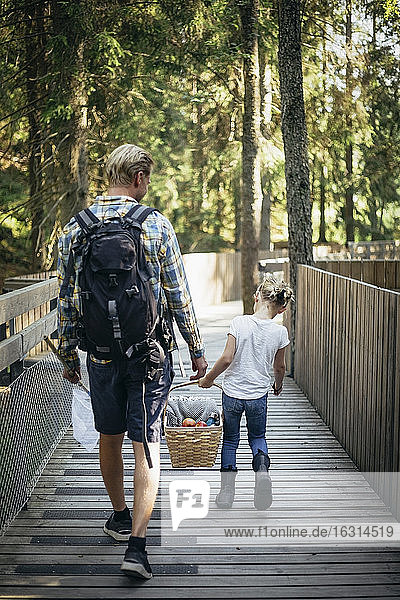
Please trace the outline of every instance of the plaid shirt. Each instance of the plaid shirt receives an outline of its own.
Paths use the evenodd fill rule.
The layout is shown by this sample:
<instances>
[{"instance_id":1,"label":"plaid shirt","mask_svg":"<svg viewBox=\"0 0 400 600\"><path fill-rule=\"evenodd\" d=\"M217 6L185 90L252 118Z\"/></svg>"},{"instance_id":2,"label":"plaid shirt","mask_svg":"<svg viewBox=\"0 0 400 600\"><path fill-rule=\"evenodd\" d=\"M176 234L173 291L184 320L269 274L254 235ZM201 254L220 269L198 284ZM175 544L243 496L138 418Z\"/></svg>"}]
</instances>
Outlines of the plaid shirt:
<instances>
[{"instance_id":1,"label":"plaid shirt","mask_svg":"<svg viewBox=\"0 0 400 600\"><path fill-rule=\"evenodd\" d=\"M153 270L151 282L156 300L160 299L166 309L167 306L176 323L193 356L199 357L204 354L203 343L201 339L186 277L181 253L174 230L167 218L157 212L152 212L142 224L143 232L142 236L146 258ZM58 316L59 352L72 371L79 367L79 360L76 349L78 343L77 328L80 311L80 292L77 275L81 260L78 256L74 265L75 275L71 279L64 295L58 298ZM90 210L99 218L125 215L136 201L127 196L98 196ZM58 275L59 287L62 284L66 270L71 246L81 229L73 217L64 229L59 241Z\"/></svg>"}]
</instances>

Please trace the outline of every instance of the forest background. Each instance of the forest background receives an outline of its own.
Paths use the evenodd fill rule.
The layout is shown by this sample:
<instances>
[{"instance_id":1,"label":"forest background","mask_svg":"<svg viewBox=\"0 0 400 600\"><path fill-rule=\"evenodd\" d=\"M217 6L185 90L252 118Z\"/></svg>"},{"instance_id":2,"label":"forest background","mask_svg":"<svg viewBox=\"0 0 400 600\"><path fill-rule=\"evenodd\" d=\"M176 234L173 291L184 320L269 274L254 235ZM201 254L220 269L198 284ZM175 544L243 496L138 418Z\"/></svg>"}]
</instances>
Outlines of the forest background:
<instances>
[{"instance_id":1,"label":"forest background","mask_svg":"<svg viewBox=\"0 0 400 600\"><path fill-rule=\"evenodd\" d=\"M227 0L197 0L117 1L8 0L1 2L0 19L0 119L0 277L54 268L57 242L62 226L97 194L105 192L104 163L111 150L123 143L134 143L150 150L156 164L146 202L160 209L173 223L183 252L221 251L240 248L241 226L241 184L245 46L242 28L246 2ZM302 53L314 243L400 238L400 49L400 15L396 0L365 1L361 0L318 1L306 0L301 3ZM261 163L262 209L260 215L260 248L288 239L278 57L278 7L273 1L261 0L258 25L260 116L259 148ZM351 200L351 220L347 212Z\"/></svg>"}]
</instances>

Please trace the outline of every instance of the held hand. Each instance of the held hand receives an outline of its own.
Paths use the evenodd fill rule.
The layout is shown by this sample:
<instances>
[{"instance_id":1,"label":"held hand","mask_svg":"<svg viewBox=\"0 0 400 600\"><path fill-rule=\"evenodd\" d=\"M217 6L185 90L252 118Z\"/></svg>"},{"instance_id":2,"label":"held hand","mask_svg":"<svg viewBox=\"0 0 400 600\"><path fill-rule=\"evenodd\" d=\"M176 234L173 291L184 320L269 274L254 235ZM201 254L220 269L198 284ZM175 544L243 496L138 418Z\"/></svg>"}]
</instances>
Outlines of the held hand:
<instances>
[{"instance_id":1,"label":"held hand","mask_svg":"<svg viewBox=\"0 0 400 600\"><path fill-rule=\"evenodd\" d=\"M275 396L279 396L281 394L283 387L282 383L281 386L278 388L276 388L276 386L275 381L272 387L272 391L273 390Z\"/></svg>"},{"instance_id":2,"label":"held hand","mask_svg":"<svg viewBox=\"0 0 400 600\"><path fill-rule=\"evenodd\" d=\"M212 387L213 383L214 383L212 379L211 381L206 375L205 377L201 377L198 381L198 386L202 388L208 388Z\"/></svg>"},{"instance_id":3,"label":"held hand","mask_svg":"<svg viewBox=\"0 0 400 600\"><path fill-rule=\"evenodd\" d=\"M197 358L192 356L191 361L192 359L192 370L196 372L195 375L190 376L190 380L195 380L200 378L204 376L206 372L208 365L207 361L206 361L204 356Z\"/></svg>"},{"instance_id":4,"label":"held hand","mask_svg":"<svg viewBox=\"0 0 400 600\"><path fill-rule=\"evenodd\" d=\"M81 379L81 375L79 367L77 370L73 371L67 370L69 369L64 368L63 374L63 378L74 384L75 384Z\"/></svg>"}]
</instances>

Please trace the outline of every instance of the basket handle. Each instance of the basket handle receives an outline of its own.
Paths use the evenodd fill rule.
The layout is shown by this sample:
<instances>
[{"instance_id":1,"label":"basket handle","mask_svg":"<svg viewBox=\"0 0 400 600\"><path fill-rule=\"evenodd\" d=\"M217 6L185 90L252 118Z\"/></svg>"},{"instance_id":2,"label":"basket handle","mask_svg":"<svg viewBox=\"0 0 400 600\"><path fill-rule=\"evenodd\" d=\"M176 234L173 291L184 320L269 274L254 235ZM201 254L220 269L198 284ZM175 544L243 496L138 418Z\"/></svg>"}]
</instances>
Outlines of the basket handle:
<instances>
[{"instance_id":1,"label":"basket handle","mask_svg":"<svg viewBox=\"0 0 400 600\"><path fill-rule=\"evenodd\" d=\"M182 383L174 386L170 388L168 395L173 391L179 388L192 385L196 385L198 384L198 380L193 380L191 381ZM216 383L213 383L211 387L213 386L217 387L221 390L223 389L221 385ZM203 389L205 388L200 388Z\"/></svg>"},{"instance_id":2,"label":"basket handle","mask_svg":"<svg viewBox=\"0 0 400 600\"><path fill-rule=\"evenodd\" d=\"M168 399L171 392L179 388L187 386L196 385L198 384L198 380L194 380L192 381L191 381L176 385L170 388L169 392L168 393L165 405L163 411L163 422L165 419L166 410L168 403ZM221 390L223 390L222 386L219 384L215 383L211 384ZM203 389L205 388L200 388Z\"/></svg>"}]
</instances>

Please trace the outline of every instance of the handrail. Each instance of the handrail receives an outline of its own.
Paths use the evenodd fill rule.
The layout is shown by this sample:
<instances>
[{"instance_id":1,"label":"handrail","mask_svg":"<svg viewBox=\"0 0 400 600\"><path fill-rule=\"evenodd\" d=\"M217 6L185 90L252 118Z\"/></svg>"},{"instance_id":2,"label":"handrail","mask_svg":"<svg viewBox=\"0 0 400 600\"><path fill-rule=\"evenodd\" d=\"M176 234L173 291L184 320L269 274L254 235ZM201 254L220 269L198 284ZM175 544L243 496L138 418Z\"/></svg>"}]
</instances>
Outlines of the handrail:
<instances>
[{"instance_id":1,"label":"handrail","mask_svg":"<svg viewBox=\"0 0 400 600\"><path fill-rule=\"evenodd\" d=\"M0 323L4 323L56 297L58 288L58 283L56 278L38 282L21 289L16 290L0 295Z\"/></svg>"},{"instance_id":2,"label":"handrail","mask_svg":"<svg viewBox=\"0 0 400 600\"><path fill-rule=\"evenodd\" d=\"M316 271L318 272L327 273L332 277L341 279L346 281L350 280L355 282L363 286L367 286L374 289L387 291L394 294L400 295L400 292L372 284L344 275L328 271L326 269L322 269L308 265L298 265L298 267L307 267L307 269Z\"/></svg>"},{"instance_id":3,"label":"handrail","mask_svg":"<svg viewBox=\"0 0 400 600\"><path fill-rule=\"evenodd\" d=\"M11 291L0 296L0 384L7 385L17 378L23 371L25 357L31 350L35 353L45 350L43 338L54 333L57 328L57 317L55 308L58 289L58 283L57 278L53 277L42 281L31 279L24 288Z\"/></svg>"},{"instance_id":4,"label":"handrail","mask_svg":"<svg viewBox=\"0 0 400 600\"><path fill-rule=\"evenodd\" d=\"M1 371L14 363L23 359L27 353L43 340L47 336L51 335L57 329L57 312L55 308L54 310L39 319L21 331L6 339L0 342L0 371Z\"/></svg>"}]
</instances>

